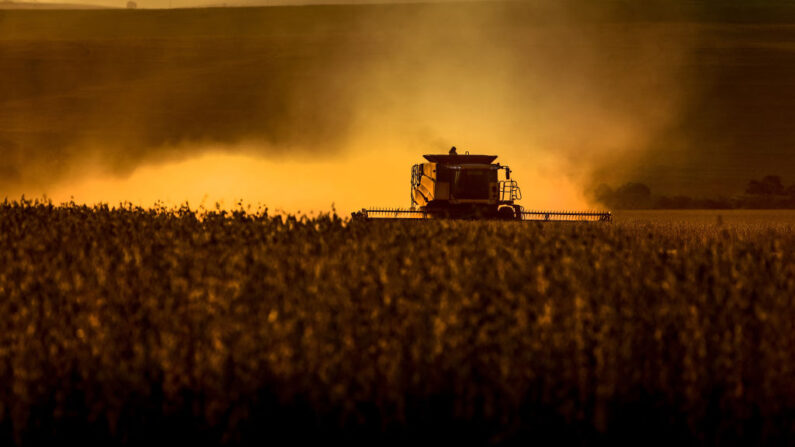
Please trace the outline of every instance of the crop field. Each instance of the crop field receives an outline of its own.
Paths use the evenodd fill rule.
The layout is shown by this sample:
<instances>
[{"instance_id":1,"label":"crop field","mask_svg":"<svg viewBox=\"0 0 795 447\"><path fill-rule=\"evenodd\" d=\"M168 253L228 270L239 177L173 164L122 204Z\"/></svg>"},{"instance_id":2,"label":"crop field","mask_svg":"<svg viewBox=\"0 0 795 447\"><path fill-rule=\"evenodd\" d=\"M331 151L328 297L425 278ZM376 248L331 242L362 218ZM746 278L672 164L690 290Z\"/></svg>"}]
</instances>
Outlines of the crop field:
<instances>
[{"instance_id":1,"label":"crop field","mask_svg":"<svg viewBox=\"0 0 795 447\"><path fill-rule=\"evenodd\" d=\"M525 224L509 222L357 222L331 215L313 217L269 216L265 210L224 212L6 202L0 205L0 443L30 444L76 439L107 443L177 442L198 444L321 441L408 443L510 444L544 440L565 444L599 444L619 441L658 444L792 444L795 433L795 327L795 222L755 223L617 221L612 224Z\"/></svg>"},{"instance_id":2,"label":"crop field","mask_svg":"<svg viewBox=\"0 0 795 447\"><path fill-rule=\"evenodd\" d=\"M725 225L729 227L747 228L756 227L761 230L770 226L795 225L795 210L739 210L622 210L613 213L618 222L639 224L644 223L706 225L712 226L719 225Z\"/></svg>"}]
</instances>

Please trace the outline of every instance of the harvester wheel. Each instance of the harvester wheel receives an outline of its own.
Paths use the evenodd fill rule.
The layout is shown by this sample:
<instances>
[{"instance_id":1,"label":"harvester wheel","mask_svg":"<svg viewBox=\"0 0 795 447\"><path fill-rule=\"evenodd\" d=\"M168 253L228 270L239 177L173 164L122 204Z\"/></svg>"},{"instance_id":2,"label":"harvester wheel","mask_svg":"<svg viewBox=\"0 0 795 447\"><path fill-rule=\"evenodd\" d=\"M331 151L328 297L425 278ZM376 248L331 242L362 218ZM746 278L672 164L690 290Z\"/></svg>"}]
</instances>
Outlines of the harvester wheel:
<instances>
[{"instance_id":1,"label":"harvester wheel","mask_svg":"<svg viewBox=\"0 0 795 447\"><path fill-rule=\"evenodd\" d=\"M501 220L514 220L516 217L515 213L513 208L509 207L505 207L499 208L498 213L498 218Z\"/></svg>"},{"instance_id":2,"label":"harvester wheel","mask_svg":"<svg viewBox=\"0 0 795 447\"><path fill-rule=\"evenodd\" d=\"M515 211L515 216L516 220L522 220L523 212L524 210L522 206L520 205L513 205L513 207Z\"/></svg>"}]
</instances>

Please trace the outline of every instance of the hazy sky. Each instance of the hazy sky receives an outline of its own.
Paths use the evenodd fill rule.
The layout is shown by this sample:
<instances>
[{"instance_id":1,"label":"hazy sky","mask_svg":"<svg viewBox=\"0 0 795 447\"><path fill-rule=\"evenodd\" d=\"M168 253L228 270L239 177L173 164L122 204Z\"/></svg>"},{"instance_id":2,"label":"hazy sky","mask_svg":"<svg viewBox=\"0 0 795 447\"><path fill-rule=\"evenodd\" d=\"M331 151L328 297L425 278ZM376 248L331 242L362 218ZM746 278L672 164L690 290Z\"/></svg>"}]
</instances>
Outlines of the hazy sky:
<instances>
[{"instance_id":1,"label":"hazy sky","mask_svg":"<svg viewBox=\"0 0 795 447\"><path fill-rule=\"evenodd\" d=\"M511 165L523 188L525 207L575 208L588 205L584 194L598 184L643 181L662 194L729 195L740 192L749 179L777 173L788 185L795 181L795 132L790 117L795 115L793 80L795 29L779 26L795 9L721 9L714 15L685 2L539 2L531 3L480 3L386 7L274 8L153 11L97 11L73 13L2 14L0 22L0 197L48 195L57 199L170 201L243 198L289 209L327 209L332 202L343 212L367 205L407 206L410 168L424 153L443 152L454 144L462 150L500 155L499 161Z\"/></svg>"}]
</instances>

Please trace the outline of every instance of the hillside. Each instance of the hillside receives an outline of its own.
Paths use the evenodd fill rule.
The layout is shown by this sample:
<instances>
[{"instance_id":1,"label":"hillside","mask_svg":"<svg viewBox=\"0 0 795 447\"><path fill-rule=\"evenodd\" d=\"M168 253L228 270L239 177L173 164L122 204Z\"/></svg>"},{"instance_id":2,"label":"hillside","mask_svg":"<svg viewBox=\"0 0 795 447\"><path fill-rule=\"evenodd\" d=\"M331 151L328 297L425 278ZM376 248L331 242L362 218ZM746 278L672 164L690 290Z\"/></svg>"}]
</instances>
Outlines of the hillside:
<instances>
[{"instance_id":1,"label":"hillside","mask_svg":"<svg viewBox=\"0 0 795 447\"><path fill-rule=\"evenodd\" d=\"M82 4L60 3L50 3L28 2L4 1L0 1L0 10L41 10L54 9L58 10L79 9L104 9L108 6L103 6Z\"/></svg>"}]
</instances>

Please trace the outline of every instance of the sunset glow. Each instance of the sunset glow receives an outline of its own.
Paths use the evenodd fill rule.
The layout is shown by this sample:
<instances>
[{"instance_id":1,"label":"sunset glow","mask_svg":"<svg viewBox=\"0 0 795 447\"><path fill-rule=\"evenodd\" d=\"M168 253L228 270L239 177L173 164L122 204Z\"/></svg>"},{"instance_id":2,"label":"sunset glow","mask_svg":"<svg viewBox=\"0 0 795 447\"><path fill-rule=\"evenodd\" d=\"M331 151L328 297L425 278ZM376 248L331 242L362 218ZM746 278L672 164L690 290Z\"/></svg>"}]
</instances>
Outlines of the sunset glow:
<instances>
[{"instance_id":1,"label":"sunset glow","mask_svg":"<svg viewBox=\"0 0 795 447\"><path fill-rule=\"evenodd\" d=\"M209 150L204 155L181 161L141 166L126 176L96 173L64 181L42 192L56 203L73 200L79 203L106 203L112 205L127 202L148 207L158 202L171 206L187 203L194 208L201 206L211 210L217 204L226 209L237 208L239 202L254 207L265 206L274 211L314 213L331 211L333 205L339 213L344 214L366 207L409 207L410 165L422 161L421 154L397 151L381 153L363 151L351 156L333 160L268 160L248 155L231 154L221 150ZM555 170L539 168L528 162L513 164L508 156L502 163L511 165L523 193L522 204L527 208L584 208L587 203L578 188L566 178L549 175Z\"/></svg>"}]
</instances>

